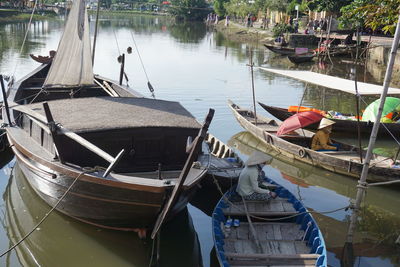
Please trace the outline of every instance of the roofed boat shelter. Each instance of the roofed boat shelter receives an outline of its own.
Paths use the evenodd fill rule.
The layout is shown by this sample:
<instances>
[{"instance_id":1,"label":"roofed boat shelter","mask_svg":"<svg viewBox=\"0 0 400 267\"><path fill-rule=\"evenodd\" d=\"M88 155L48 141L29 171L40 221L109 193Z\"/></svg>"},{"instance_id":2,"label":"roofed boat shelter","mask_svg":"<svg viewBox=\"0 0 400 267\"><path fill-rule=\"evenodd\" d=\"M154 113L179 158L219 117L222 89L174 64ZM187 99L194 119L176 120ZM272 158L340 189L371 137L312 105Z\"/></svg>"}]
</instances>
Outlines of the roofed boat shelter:
<instances>
[{"instance_id":1,"label":"roofed boat shelter","mask_svg":"<svg viewBox=\"0 0 400 267\"><path fill-rule=\"evenodd\" d=\"M345 79L328 75L313 72L309 71L291 70L281 70L269 68L260 67L260 69L273 73L292 78L309 83L328 88L341 91L352 94L356 95L355 86L355 82L352 80ZM383 89L383 85L378 85L361 82L357 82L358 93L361 95L380 95ZM400 94L400 89L390 87L387 94L395 95Z\"/></svg>"},{"instance_id":2,"label":"roofed boat shelter","mask_svg":"<svg viewBox=\"0 0 400 267\"><path fill-rule=\"evenodd\" d=\"M105 97L91 97L89 98L78 98L49 101L48 103L54 119L58 123L69 130L78 133L119 129L152 127L165 128L179 128L198 129L202 126L196 120L191 113L186 110L180 103L176 102L143 98ZM45 114L41 103L26 105L26 106L43 115Z\"/></svg>"}]
</instances>

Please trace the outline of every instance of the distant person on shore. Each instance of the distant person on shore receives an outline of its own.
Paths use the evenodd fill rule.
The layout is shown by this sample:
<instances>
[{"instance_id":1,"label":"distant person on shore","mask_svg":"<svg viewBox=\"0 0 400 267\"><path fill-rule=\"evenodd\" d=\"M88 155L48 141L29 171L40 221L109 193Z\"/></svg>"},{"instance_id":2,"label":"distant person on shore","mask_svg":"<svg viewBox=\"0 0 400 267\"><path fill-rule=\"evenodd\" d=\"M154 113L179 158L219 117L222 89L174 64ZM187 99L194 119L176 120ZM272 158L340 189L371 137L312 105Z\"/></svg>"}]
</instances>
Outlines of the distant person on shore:
<instances>
[{"instance_id":1,"label":"distant person on shore","mask_svg":"<svg viewBox=\"0 0 400 267\"><path fill-rule=\"evenodd\" d=\"M330 138L330 134L332 130L332 126L335 122L331 120L324 118L323 118L320 123L318 129L318 130L312 138L311 141L311 149L315 151L338 151L339 147L339 144L333 144Z\"/></svg>"},{"instance_id":2,"label":"distant person on shore","mask_svg":"<svg viewBox=\"0 0 400 267\"><path fill-rule=\"evenodd\" d=\"M251 25L251 16L252 15L248 14L246 19L247 21L247 27L250 27Z\"/></svg>"},{"instance_id":3,"label":"distant person on shore","mask_svg":"<svg viewBox=\"0 0 400 267\"><path fill-rule=\"evenodd\" d=\"M238 185L236 191L243 199L248 200L258 200L265 201L276 197L276 193L273 192L266 188L272 185L265 183L264 181L262 169L266 164L270 164L272 161L272 157L264 153L257 151L253 152L245 163L245 168L241 172L239 178Z\"/></svg>"},{"instance_id":4,"label":"distant person on shore","mask_svg":"<svg viewBox=\"0 0 400 267\"><path fill-rule=\"evenodd\" d=\"M228 27L229 25L230 20L230 16L228 15L226 15L225 22L225 27Z\"/></svg>"}]
</instances>

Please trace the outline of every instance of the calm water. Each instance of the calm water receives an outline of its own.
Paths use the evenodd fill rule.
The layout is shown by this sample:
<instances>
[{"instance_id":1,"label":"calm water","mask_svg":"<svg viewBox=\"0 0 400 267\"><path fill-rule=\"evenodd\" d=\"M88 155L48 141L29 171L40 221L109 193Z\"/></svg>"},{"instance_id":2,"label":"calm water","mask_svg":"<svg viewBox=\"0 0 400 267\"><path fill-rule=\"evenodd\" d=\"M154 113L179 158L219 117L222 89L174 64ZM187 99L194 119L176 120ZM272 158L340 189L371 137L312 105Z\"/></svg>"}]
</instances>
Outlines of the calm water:
<instances>
[{"instance_id":1,"label":"calm water","mask_svg":"<svg viewBox=\"0 0 400 267\"><path fill-rule=\"evenodd\" d=\"M201 24L177 24L165 18L130 16L102 16L94 72L118 80L119 68L116 57L129 46L134 47L132 35L135 39L157 98L179 101L201 122L210 106L217 111L209 132L234 147L245 159L254 149L267 150L255 139L245 133L233 117L226 104L227 99L231 99L238 104L248 108L252 105L250 72L247 66L249 59L249 49L253 49L253 59L256 66L263 65L284 68L296 68L286 58L278 57L261 48L229 41ZM0 259L0 266L112 266L148 266L152 249L152 241L140 241L135 234L107 231L83 224L54 212L44 224L14 251ZM329 253L328 263L333 266L340 266L340 259L350 212L342 210L334 213L320 213L347 206L355 195L356 180L298 163L288 162L276 158L266 170L269 176L286 187L302 200L309 209L317 212L315 216L326 240ZM369 190L364 205L355 242L355 266L400 266L400 248L393 243L400 234L400 200L398 191L388 188L374 188ZM160 261L162 266L208 266L216 260L212 257L211 212L219 192L201 191L186 211L163 228L160 245ZM0 252L4 251L31 229L45 214L49 209L32 191L10 153L1 153L0 190L3 196L1 202ZM0 73L22 77L39 65L29 58L29 54L47 55L49 50L56 49L63 29L63 21L52 20L34 23L24 49L20 52L20 46L27 26L23 23L0 25ZM255 69L256 96L259 101L278 106L298 105L306 88L303 83L271 74ZM355 112L353 96L309 86L304 95L303 104L321 108ZM129 86L149 97L147 82L135 48L133 53L126 56L126 72L129 77ZM348 77L351 66L336 61L334 65L318 66L312 63L301 68ZM394 141L387 140L378 143L382 153L391 154L396 150ZM375 77L369 72L359 68L359 79L374 82L382 82L382 77Z\"/></svg>"}]
</instances>

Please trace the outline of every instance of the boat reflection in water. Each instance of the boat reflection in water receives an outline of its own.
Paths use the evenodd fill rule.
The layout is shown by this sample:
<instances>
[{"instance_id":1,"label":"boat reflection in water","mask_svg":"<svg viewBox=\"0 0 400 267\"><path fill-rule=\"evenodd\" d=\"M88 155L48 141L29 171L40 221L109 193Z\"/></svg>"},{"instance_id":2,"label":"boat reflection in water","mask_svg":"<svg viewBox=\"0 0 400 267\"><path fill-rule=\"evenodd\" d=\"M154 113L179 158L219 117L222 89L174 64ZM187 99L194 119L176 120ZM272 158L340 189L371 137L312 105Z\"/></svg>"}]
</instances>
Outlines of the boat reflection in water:
<instances>
[{"instance_id":1,"label":"boat reflection in water","mask_svg":"<svg viewBox=\"0 0 400 267\"><path fill-rule=\"evenodd\" d=\"M276 151L269 148L263 144L249 132L241 132L232 137L227 144L245 155L249 155L256 149L272 155L274 159L271 164L265 171L268 176L284 186L299 198L311 210L317 211L313 215L324 235L328 253L328 266L340 266L341 257L346 237L349 219L351 212L343 210L326 214L322 214L317 212L329 211L348 206L350 200L355 198L357 181L352 178L332 173L283 157ZM398 196L399 190L384 187L373 187L368 189L362 210L354 243L354 262L360 266L398 266L400 261L399 245L394 244L400 233L400 200Z\"/></svg>"},{"instance_id":2,"label":"boat reflection in water","mask_svg":"<svg viewBox=\"0 0 400 267\"><path fill-rule=\"evenodd\" d=\"M136 233L106 230L87 225L54 211L37 230L33 232L30 236L15 249L17 257L13 256L14 252L8 254L7 259L0 264L3 266L61 266L85 266L149 266L153 242L149 239L145 241L138 239ZM2 251L17 242L37 224L50 209L48 205L40 199L27 182L17 163L11 175L6 189L3 195L5 206L5 218L1 221L11 244L2 244ZM159 266L189 266L203 266L198 238L193 226L191 218L186 208L175 218L162 227L159 248ZM156 244L153 248L156 252Z\"/></svg>"}]
</instances>

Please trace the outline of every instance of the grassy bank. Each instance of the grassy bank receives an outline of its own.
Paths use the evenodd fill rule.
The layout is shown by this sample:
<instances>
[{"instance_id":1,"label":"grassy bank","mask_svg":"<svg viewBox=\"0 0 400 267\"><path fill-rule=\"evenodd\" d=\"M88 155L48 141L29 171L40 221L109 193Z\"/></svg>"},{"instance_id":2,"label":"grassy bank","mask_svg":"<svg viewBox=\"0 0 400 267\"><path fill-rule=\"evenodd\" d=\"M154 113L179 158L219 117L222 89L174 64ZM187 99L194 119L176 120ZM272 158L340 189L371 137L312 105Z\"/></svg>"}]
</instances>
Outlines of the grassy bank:
<instances>
[{"instance_id":1,"label":"grassy bank","mask_svg":"<svg viewBox=\"0 0 400 267\"><path fill-rule=\"evenodd\" d=\"M225 20L220 20L217 25L213 25L218 32L220 32L229 39L233 41L241 42L254 43L260 43L269 42L273 39L271 31L262 30L254 28L249 28L241 25L237 23L231 22L227 28L225 25Z\"/></svg>"},{"instance_id":2,"label":"grassy bank","mask_svg":"<svg viewBox=\"0 0 400 267\"><path fill-rule=\"evenodd\" d=\"M23 21L29 21L31 14L29 13L22 12L17 10L7 9L0 9L0 23L16 22ZM57 16L54 12L42 12L40 11L41 14L34 14L33 19L34 20L42 20L54 18Z\"/></svg>"}]
</instances>

